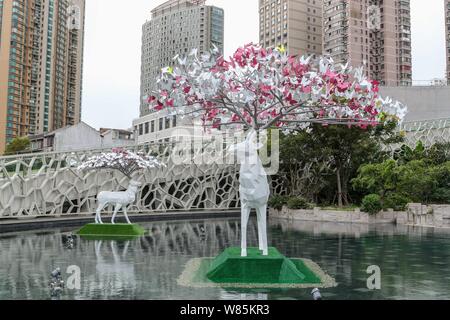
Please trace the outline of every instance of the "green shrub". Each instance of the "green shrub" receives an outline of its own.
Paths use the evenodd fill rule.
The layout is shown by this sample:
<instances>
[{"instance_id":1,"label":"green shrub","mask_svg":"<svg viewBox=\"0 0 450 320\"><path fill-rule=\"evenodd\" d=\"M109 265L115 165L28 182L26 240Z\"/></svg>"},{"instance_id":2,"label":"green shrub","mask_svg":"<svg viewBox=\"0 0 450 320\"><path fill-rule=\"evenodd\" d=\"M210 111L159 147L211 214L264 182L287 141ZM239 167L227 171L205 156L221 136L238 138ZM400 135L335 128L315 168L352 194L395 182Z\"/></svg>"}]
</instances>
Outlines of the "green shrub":
<instances>
[{"instance_id":1,"label":"green shrub","mask_svg":"<svg viewBox=\"0 0 450 320\"><path fill-rule=\"evenodd\" d=\"M377 194L388 202L388 207L400 200L400 204L404 204L406 200L397 195L403 195L411 202L420 202L425 204L434 203L449 203L450 199L450 161L439 165L432 165L426 160L414 160L406 162L402 164L397 163L393 160L389 160L379 164L370 164L361 166L358 172L358 176L351 180L354 190L362 194ZM397 194L390 204L387 198L389 194Z\"/></svg>"},{"instance_id":2,"label":"green shrub","mask_svg":"<svg viewBox=\"0 0 450 320\"><path fill-rule=\"evenodd\" d=\"M386 197L384 201L383 208L386 209L394 209L394 211L405 211L407 207L408 204L412 202L412 200L407 196L403 194L395 193L391 193L386 196Z\"/></svg>"},{"instance_id":3,"label":"green shrub","mask_svg":"<svg viewBox=\"0 0 450 320\"><path fill-rule=\"evenodd\" d=\"M269 207L279 211L282 210L282 209L285 204L286 206L289 199L289 197L276 195L277 196L273 196L269 199L268 204Z\"/></svg>"},{"instance_id":4,"label":"green shrub","mask_svg":"<svg viewBox=\"0 0 450 320\"><path fill-rule=\"evenodd\" d=\"M310 207L310 205L306 199L302 197L296 196L298 197L292 197L288 200L287 205L289 209L309 209Z\"/></svg>"},{"instance_id":5,"label":"green shrub","mask_svg":"<svg viewBox=\"0 0 450 320\"><path fill-rule=\"evenodd\" d=\"M362 202L362 206L361 208L363 211L368 213L372 215L379 213L383 208L380 196L376 194L372 194L363 198Z\"/></svg>"}]
</instances>

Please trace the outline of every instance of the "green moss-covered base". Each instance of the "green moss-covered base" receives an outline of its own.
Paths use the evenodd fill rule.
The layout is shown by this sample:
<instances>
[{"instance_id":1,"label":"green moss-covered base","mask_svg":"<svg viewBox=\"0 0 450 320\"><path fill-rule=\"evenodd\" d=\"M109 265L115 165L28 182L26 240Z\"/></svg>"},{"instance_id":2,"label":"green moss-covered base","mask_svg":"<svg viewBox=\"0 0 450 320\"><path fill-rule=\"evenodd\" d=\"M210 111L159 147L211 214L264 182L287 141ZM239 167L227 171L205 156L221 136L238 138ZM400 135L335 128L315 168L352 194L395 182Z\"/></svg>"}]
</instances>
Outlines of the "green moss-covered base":
<instances>
[{"instance_id":1,"label":"green moss-covered base","mask_svg":"<svg viewBox=\"0 0 450 320\"><path fill-rule=\"evenodd\" d=\"M240 257L240 248L229 248L216 258L191 259L188 263L185 270L178 280L179 285L191 287L214 287L237 288L310 288L315 287L322 288L336 286L335 280L323 272L319 266L310 260L306 259L288 259L281 254L274 248L269 248L269 256L263 256L257 248L249 248L247 257Z\"/></svg>"},{"instance_id":2,"label":"green moss-covered base","mask_svg":"<svg viewBox=\"0 0 450 320\"><path fill-rule=\"evenodd\" d=\"M141 236L145 234L145 230L141 226L134 224L87 224L76 233L84 238L91 239L99 239L111 240L118 239L122 240L133 239Z\"/></svg>"},{"instance_id":3,"label":"green moss-covered base","mask_svg":"<svg viewBox=\"0 0 450 320\"><path fill-rule=\"evenodd\" d=\"M263 256L261 251L256 248L247 248L248 257L241 257L241 249L236 247L226 249L226 250L214 260L207 274L207 278L214 282L221 283L320 283L320 279L299 261L295 262L286 258L275 248L269 248L269 252L268 256Z\"/></svg>"}]
</instances>

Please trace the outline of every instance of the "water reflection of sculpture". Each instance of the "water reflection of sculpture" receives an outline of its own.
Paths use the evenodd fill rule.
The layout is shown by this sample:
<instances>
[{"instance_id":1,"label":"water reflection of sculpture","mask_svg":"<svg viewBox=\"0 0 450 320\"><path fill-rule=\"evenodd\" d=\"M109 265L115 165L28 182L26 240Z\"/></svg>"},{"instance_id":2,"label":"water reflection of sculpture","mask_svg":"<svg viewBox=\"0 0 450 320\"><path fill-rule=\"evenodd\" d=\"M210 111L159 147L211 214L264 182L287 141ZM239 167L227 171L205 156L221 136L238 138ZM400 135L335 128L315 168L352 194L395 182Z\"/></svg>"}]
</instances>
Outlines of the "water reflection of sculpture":
<instances>
[{"instance_id":1,"label":"water reflection of sculpture","mask_svg":"<svg viewBox=\"0 0 450 320\"><path fill-rule=\"evenodd\" d=\"M87 279L87 283L94 282L97 284L97 290L101 290L103 298L119 296L122 291L126 290L131 292L137 289L135 273L134 261L128 257L128 250L130 246L130 241L122 242L122 248L118 248L118 244L114 241L105 241L99 240L94 242L96 261L96 268L97 272L95 276L88 276L92 279Z\"/></svg>"},{"instance_id":2,"label":"water reflection of sculpture","mask_svg":"<svg viewBox=\"0 0 450 320\"><path fill-rule=\"evenodd\" d=\"M195 221L188 223L156 223L148 225L148 235L141 238L141 244L146 246L157 258L162 253L175 253L195 257L212 257L229 245L239 243L240 236L238 222L234 220L222 221L216 221ZM250 230L252 239L257 238L257 231L254 225Z\"/></svg>"}]
</instances>

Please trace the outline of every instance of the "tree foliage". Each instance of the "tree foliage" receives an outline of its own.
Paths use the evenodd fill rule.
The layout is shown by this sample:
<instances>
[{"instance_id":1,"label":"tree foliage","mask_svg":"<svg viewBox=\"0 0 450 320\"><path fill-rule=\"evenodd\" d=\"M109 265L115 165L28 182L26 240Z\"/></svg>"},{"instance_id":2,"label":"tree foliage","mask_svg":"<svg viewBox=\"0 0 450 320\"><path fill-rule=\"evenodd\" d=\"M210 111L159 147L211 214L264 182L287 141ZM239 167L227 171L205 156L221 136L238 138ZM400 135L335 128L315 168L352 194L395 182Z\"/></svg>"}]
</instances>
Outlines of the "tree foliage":
<instances>
[{"instance_id":1,"label":"tree foliage","mask_svg":"<svg viewBox=\"0 0 450 320\"><path fill-rule=\"evenodd\" d=\"M287 179L289 194L301 194L316 202L332 202L337 201L340 206L347 205L351 202L350 195L352 191L350 184L351 178L355 176L359 167L363 164L383 161L387 157L387 153L383 151L383 146L393 143L401 142L403 138L396 132L396 122L390 120L386 123L364 129L356 126L342 126L334 125L326 126L315 124L307 131L301 131L296 135L282 136L280 152L281 169Z\"/></svg>"},{"instance_id":2,"label":"tree foliage","mask_svg":"<svg viewBox=\"0 0 450 320\"><path fill-rule=\"evenodd\" d=\"M407 156L397 160L391 159L381 163L375 164L368 164L361 166L358 172L358 176L352 181L353 188L366 194L373 193L379 194L383 202L390 197L403 197L415 202L428 203L450 203L450 161L443 162L447 158L441 155L446 154L445 150L448 146L442 145L438 145L427 149L420 146L412 153L408 152Z\"/></svg>"},{"instance_id":3,"label":"tree foliage","mask_svg":"<svg viewBox=\"0 0 450 320\"><path fill-rule=\"evenodd\" d=\"M31 143L28 137L19 137L15 138L6 146L5 155L11 155L18 154L25 151L29 150Z\"/></svg>"}]
</instances>

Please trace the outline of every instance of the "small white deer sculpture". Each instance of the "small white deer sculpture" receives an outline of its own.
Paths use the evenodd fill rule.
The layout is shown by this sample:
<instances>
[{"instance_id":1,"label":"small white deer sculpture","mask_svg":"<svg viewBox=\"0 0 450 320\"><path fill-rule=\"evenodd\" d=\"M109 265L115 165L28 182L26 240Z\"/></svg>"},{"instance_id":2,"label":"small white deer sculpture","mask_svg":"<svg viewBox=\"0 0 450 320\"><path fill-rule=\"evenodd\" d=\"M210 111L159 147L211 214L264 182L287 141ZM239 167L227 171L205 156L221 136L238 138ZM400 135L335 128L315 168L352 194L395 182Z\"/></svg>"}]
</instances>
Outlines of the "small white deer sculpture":
<instances>
[{"instance_id":1,"label":"small white deer sculpture","mask_svg":"<svg viewBox=\"0 0 450 320\"><path fill-rule=\"evenodd\" d=\"M115 219L119 210L122 208L124 213L125 218L128 224L131 224L127 214L127 206L132 203L136 200L136 194L138 190L142 183L132 180L131 179L129 186L127 190L123 192L100 192L97 197L98 202L98 206L96 212L95 222L98 224L103 224L101 217L101 212L106 206L111 204L115 206L114 212L112 218L111 223L115 225Z\"/></svg>"},{"instance_id":2,"label":"small white deer sculpture","mask_svg":"<svg viewBox=\"0 0 450 320\"><path fill-rule=\"evenodd\" d=\"M240 182L241 216L241 257L247 257L247 227L251 210L256 208L257 217L259 248L266 257L268 254L267 228L267 207L270 191L266 173L258 154L258 150L262 148L264 144L258 143L258 136L256 131L252 130L243 142L229 147L229 151L235 153L240 164Z\"/></svg>"}]
</instances>

